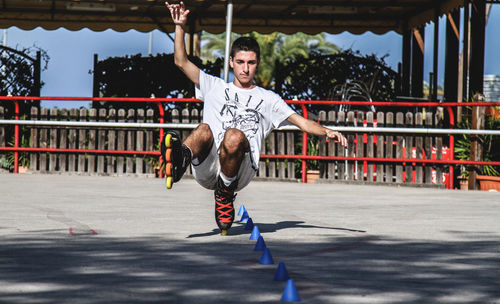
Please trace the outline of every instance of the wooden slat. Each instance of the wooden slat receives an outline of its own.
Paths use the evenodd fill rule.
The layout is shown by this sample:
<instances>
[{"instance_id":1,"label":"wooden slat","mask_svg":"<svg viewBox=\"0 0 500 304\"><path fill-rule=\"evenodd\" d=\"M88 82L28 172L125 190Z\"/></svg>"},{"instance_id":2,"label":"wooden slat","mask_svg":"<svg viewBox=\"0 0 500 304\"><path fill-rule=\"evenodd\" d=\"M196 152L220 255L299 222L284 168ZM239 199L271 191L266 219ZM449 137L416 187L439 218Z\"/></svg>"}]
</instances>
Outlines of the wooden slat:
<instances>
[{"instance_id":1,"label":"wooden slat","mask_svg":"<svg viewBox=\"0 0 500 304\"><path fill-rule=\"evenodd\" d=\"M267 159L262 158L261 157L259 161L258 176L262 178L267 177L267 167L266 162L267 164ZM267 153L267 149L266 144L267 146L267 141L265 140L261 148L261 154L265 154Z\"/></svg>"},{"instance_id":2,"label":"wooden slat","mask_svg":"<svg viewBox=\"0 0 500 304\"><path fill-rule=\"evenodd\" d=\"M336 178L335 174L336 164L340 162L339 161L335 162L328 162L327 169L327 173L328 179L332 180ZM337 152L335 140L328 140L327 147L327 152L329 156L337 156ZM330 125L336 125L336 112L334 111L329 111L328 114L327 124Z\"/></svg>"},{"instance_id":3,"label":"wooden slat","mask_svg":"<svg viewBox=\"0 0 500 304\"><path fill-rule=\"evenodd\" d=\"M295 154L295 132L289 131L291 132L286 132L286 154ZM295 161L291 159L290 159L286 161L287 165L287 177L290 179L295 179Z\"/></svg>"},{"instance_id":4,"label":"wooden slat","mask_svg":"<svg viewBox=\"0 0 500 304\"><path fill-rule=\"evenodd\" d=\"M442 152L443 146L443 139L442 135L439 135L435 137L436 159L438 160L442 160L443 158ZM442 108L438 108L437 110L436 108L435 119L435 128L442 128L443 126L443 110ZM436 184L441 185L443 184L443 166L438 164L435 165L436 175Z\"/></svg>"},{"instance_id":5,"label":"wooden slat","mask_svg":"<svg viewBox=\"0 0 500 304\"><path fill-rule=\"evenodd\" d=\"M128 130L127 133L127 137L126 141L127 151L131 151L135 150L135 130ZM134 161L134 155L127 154L126 159L126 173L130 174L135 172ZM127 122L131 123L135 122L136 117L135 116L135 109L129 109L128 111L127 118Z\"/></svg>"},{"instance_id":6,"label":"wooden slat","mask_svg":"<svg viewBox=\"0 0 500 304\"><path fill-rule=\"evenodd\" d=\"M423 157L423 137L421 136L416 136L415 139L415 144L416 156L415 154L416 159L422 159ZM415 183L418 184L422 184L423 182L423 169L422 164L417 163L415 167ZM415 122L415 127L419 128L423 127L423 115L421 112L417 112L419 113L416 113Z\"/></svg>"},{"instance_id":7,"label":"wooden slat","mask_svg":"<svg viewBox=\"0 0 500 304\"><path fill-rule=\"evenodd\" d=\"M405 137L405 143L406 153L405 157L408 159L412 159L412 152L414 145L414 141L415 137L411 134L407 134ZM405 172L406 177L405 182L408 183L413 183L413 167L411 161L410 161L406 163ZM409 112L407 112L405 116L405 127L408 128L412 128L414 127L413 120L413 113Z\"/></svg>"},{"instance_id":8,"label":"wooden slat","mask_svg":"<svg viewBox=\"0 0 500 304\"><path fill-rule=\"evenodd\" d=\"M144 151L144 130L137 130L136 133L136 150L139 151ZM136 166L135 173L138 174L144 174L144 157L140 155L136 155ZM143 123L145 120L145 116L144 109L138 109L137 112L137 120L135 120L139 123Z\"/></svg>"},{"instance_id":9,"label":"wooden slat","mask_svg":"<svg viewBox=\"0 0 500 304\"><path fill-rule=\"evenodd\" d=\"M82 128L78 130L78 149L85 149L86 147L86 140L87 142L86 133L86 129ZM79 153L78 156L78 172L82 173L87 171L86 170L86 154ZM87 109L81 108L80 111L79 116L79 120L84 122L87 121Z\"/></svg>"},{"instance_id":10,"label":"wooden slat","mask_svg":"<svg viewBox=\"0 0 500 304\"><path fill-rule=\"evenodd\" d=\"M95 129L90 129L88 132L88 139L89 137L88 145L88 149L90 150L94 150L96 149L97 139L97 130ZM96 170L96 155L92 153L88 153L88 159L87 170L89 174L95 174ZM89 111L89 121L93 122L97 121L97 113L98 115L97 109L93 108L92 107Z\"/></svg>"},{"instance_id":11,"label":"wooden slat","mask_svg":"<svg viewBox=\"0 0 500 304\"><path fill-rule=\"evenodd\" d=\"M364 150L365 146L364 139L364 134L366 133L356 133L356 156L359 157L364 157ZM364 166L365 162L361 161L357 161L356 164L356 180L359 181L363 181L364 179ZM364 112L359 111L357 114L357 126L362 127L364 123Z\"/></svg>"},{"instance_id":12,"label":"wooden slat","mask_svg":"<svg viewBox=\"0 0 500 304\"><path fill-rule=\"evenodd\" d=\"M278 154L283 155L285 154L285 133L282 131L278 131L276 132L278 149ZM286 160L282 159L278 161L278 178L282 179L286 179L285 161Z\"/></svg>"},{"instance_id":13,"label":"wooden slat","mask_svg":"<svg viewBox=\"0 0 500 304\"><path fill-rule=\"evenodd\" d=\"M386 136L383 134L377 134L377 138L376 155L377 158L381 158L385 157L384 153L385 149L385 146L384 141ZM384 172L384 164L380 162L377 163L376 174L377 174L376 181L379 182L384 182L385 173ZM385 125L385 116L383 112L378 112L377 115L377 127L384 127Z\"/></svg>"},{"instance_id":14,"label":"wooden slat","mask_svg":"<svg viewBox=\"0 0 500 304\"><path fill-rule=\"evenodd\" d=\"M339 161L337 164L337 171L338 179L341 180L345 180L346 178L346 162L344 161ZM337 113L338 122L336 123L340 126L344 126L345 124L345 112L342 111ZM337 151L337 156L346 156L346 148L343 146L339 144L336 145ZM352 135L350 138L348 134L344 134L349 141L350 143L352 140Z\"/></svg>"},{"instance_id":15,"label":"wooden slat","mask_svg":"<svg viewBox=\"0 0 500 304\"><path fill-rule=\"evenodd\" d=\"M40 131L40 147L43 148L47 148L48 142L48 129L43 127ZM41 152L40 157L40 172L45 173L47 172L48 165L47 162L47 153L45 152ZM49 110L46 108L41 108L40 114L40 119L43 120L48 120L48 114Z\"/></svg>"},{"instance_id":16,"label":"wooden slat","mask_svg":"<svg viewBox=\"0 0 500 304\"><path fill-rule=\"evenodd\" d=\"M106 130L102 128L98 130L97 139L97 148L100 150L105 150L106 144ZM105 157L102 153L97 156L97 173L101 175L105 173ZM99 120L101 122L106 122L107 120L107 111L105 108L101 108L98 112Z\"/></svg>"},{"instance_id":17,"label":"wooden slat","mask_svg":"<svg viewBox=\"0 0 500 304\"><path fill-rule=\"evenodd\" d=\"M388 158L393 158L394 155L393 150L393 135L387 133L386 138L386 142L385 157ZM390 162L385 165L385 182L390 183L394 182L393 181L393 166ZM388 127L393 127L394 125L394 115L391 111L386 113L385 126Z\"/></svg>"},{"instance_id":18,"label":"wooden slat","mask_svg":"<svg viewBox=\"0 0 500 304\"><path fill-rule=\"evenodd\" d=\"M396 155L395 157L400 159L403 158L403 151L404 137L401 133L396 136ZM403 181L403 164L401 163L396 163L395 167L396 177L396 182L398 183L402 183ZM402 112L398 112L397 114L396 112L396 127L401 128L404 126L404 115Z\"/></svg>"},{"instance_id":19,"label":"wooden slat","mask_svg":"<svg viewBox=\"0 0 500 304\"><path fill-rule=\"evenodd\" d=\"M49 132L49 147L54 149L57 148L57 129L55 128L51 128ZM50 153L49 156L49 172L56 172L57 168L57 153ZM58 112L57 108L52 108L51 107L50 112L49 120L56 121L58 120Z\"/></svg>"},{"instance_id":20,"label":"wooden slat","mask_svg":"<svg viewBox=\"0 0 500 304\"><path fill-rule=\"evenodd\" d=\"M351 134L350 132L347 136L348 143L347 150L347 156L350 157L354 157L355 155L355 141L356 135ZM349 161L347 165L347 170L346 174L348 180L354 180L355 178L355 162L351 161ZM347 114L347 126L352 127L354 126L354 112L350 111Z\"/></svg>"},{"instance_id":21,"label":"wooden slat","mask_svg":"<svg viewBox=\"0 0 500 304\"><path fill-rule=\"evenodd\" d=\"M119 129L117 132L117 150L125 150L125 139L126 133L123 129ZM125 172L124 169L124 156L120 155L118 157L117 155L116 166L116 172L119 176ZM125 117L126 113L124 109L119 109L118 112L118 122L125 122Z\"/></svg>"},{"instance_id":22,"label":"wooden slat","mask_svg":"<svg viewBox=\"0 0 500 304\"><path fill-rule=\"evenodd\" d=\"M374 133L369 133L371 134L367 134L366 155L368 157L373 157L375 156L374 149ZM369 182L373 182L374 180L374 163L368 162L367 165L367 181ZM374 113L370 111L366 114L367 127L369 128L373 127L374 119Z\"/></svg>"},{"instance_id":23,"label":"wooden slat","mask_svg":"<svg viewBox=\"0 0 500 304\"><path fill-rule=\"evenodd\" d=\"M269 148L268 153L272 155L276 154L276 140L275 135L276 137L276 131L275 133L274 131L269 134L267 139L268 139ZM276 160L274 159L270 159L269 162L268 172L268 176L272 178L276 178Z\"/></svg>"},{"instance_id":24,"label":"wooden slat","mask_svg":"<svg viewBox=\"0 0 500 304\"><path fill-rule=\"evenodd\" d=\"M30 132L30 147L33 148L37 148L38 146L38 129L36 126L32 126ZM39 167L38 160L39 162L39 153L30 153L30 170L35 171L37 171ZM38 108L36 107L32 107L31 110L31 120L38 120ZM2 136L1 133L2 133L3 127L1 127L0 132L0 136ZM0 113L0 116L3 120L3 113ZM0 146L2 145L2 141L0 138Z\"/></svg>"},{"instance_id":25,"label":"wooden slat","mask_svg":"<svg viewBox=\"0 0 500 304\"><path fill-rule=\"evenodd\" d=\"M115 155L110 155L106 157L106 172L109 174L116 174L117 170L116 168L117 166L116 161L117 159ZM109 131L108 129L108 137L107 150L116 150L117 148L116 142L117 137L117 133L114 129L110 129ZM116 122L117 118L117 113L115 109L109 109L108 117L108 121L111 122Z\"/></svg>"},{"instance_id":26,"label":"wooden slat","mask_svg":"<svg viewBox=\"0 0 500 304\"><path fill-rule=\"evenodd\" d=\"M63 127L60 131L59 142L59 148L63 149L67 148L68 134L68 129L64 128ZM62 172L66 172L67 170L67 154L62 152L59 156L59 171ZM63 108L64 109L61 109L60 117L61 121L67 121L69 116L68 110Z\"/></svg>"},{"instance_id":27,"label":"wooden slat","mask_svg":"<svg viewBox=\"0 0 500 304\"><path fill-rule=\"evenodd\" d=\"M78 141L76 129L72 128L70 128L68 134L68 148L71 149L76 149L77 147L77 141ZM77 166L76 162L77 158L75 153L70 153L68 156L68 171L71 172L76 172L77 168ZM73 108L69 110L70 116L69 120L72 121L77 121L78 119L78 113L77 109Z\"/></svg>"},{"instance_id":28,"label":"wooden slat","mask_svg":"<svg viewBox=\"0 0 500 304\"><path fill-rule=\"evenodd\" d=\"M319 137L318 150L318 154L321 156L326 156L327 154L327 143L325 138L321 137L320 139ZM322 178L326 178L327 176L327 166L328 162L324 161L320 161L319 164L319 177ZM325 125L327 121L327 118L326 111L320 111L319 114L319 122L321 125Z\"/></svg>"},{"instance_id":29,"label":"wooden slat","mask_svg":"<svg viewBox=\"0 0 500 304\"><path fill-rule=\"evenodd\" d=\"M154 135L152 130L148 130L147 132L146 130L146 138L145 149L148 151L153 151L154 147L154 139L153 137ZM146 122L151 123L154 121L154 110L150 109L149 108L146 112ZM155 173L154 172L153 164L151 161L147 161L145 167L146 165L146 169L145 172L149 174Z\"/></svg>"},{"instance_id":30,"label":"wooden slat","mask_svg":"<svg viewBox=\"0 0 500 304\"><path fill-rule=\"evenodd\" d=\"M425 158L427 159L431 159L432 157L432 142L433 137L428 135L429 136L425 136L424 142ZM425 184L431 184L432 182L432 164L428 164L425 166L424 175L424 180ZM431 128L433 124L433 117L432 113L428 112L426 114L425 124L427 128Z\"/></svg>"}]
</instances>

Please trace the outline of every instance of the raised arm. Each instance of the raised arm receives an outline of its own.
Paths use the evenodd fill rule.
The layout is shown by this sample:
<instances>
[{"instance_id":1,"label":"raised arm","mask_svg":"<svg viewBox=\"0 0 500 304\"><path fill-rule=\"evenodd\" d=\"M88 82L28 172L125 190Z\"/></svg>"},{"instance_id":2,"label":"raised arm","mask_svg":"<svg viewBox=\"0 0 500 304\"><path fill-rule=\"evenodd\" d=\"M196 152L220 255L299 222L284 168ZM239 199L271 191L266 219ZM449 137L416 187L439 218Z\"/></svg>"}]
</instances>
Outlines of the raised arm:
<instances>
[{"instance_id":1,"label":"raised arm","mask_svg":"<svg viewBox=\"0 0 500 304\"><path fill-rule=\"evenodd\" d=\"M295 113L287 118L288 122L292 123L298 127L303 131L313 135L321 136L325 136L332 139L337 139L342 146L347 146L347 140L340 132L332 130L322 126L314 121L305 118Z\"/></svg>"},{"instance_id":2,"label":"raised arm","mask_svg":"<svg viewBox=\"0 0 500 304\"><path fill-rule=\"evenodd\" d=\"M164 2L170 11L175 27L174 52L174 59L175 63L184 73L195 85L199 85L199 81L200 69L190 61L187 56L184 38L185 36L185 27L188 19L188 15L190 11L185 9L185 5L182 1L178 4L169 4L168 2Z\"/></svg>"}]
</instances>

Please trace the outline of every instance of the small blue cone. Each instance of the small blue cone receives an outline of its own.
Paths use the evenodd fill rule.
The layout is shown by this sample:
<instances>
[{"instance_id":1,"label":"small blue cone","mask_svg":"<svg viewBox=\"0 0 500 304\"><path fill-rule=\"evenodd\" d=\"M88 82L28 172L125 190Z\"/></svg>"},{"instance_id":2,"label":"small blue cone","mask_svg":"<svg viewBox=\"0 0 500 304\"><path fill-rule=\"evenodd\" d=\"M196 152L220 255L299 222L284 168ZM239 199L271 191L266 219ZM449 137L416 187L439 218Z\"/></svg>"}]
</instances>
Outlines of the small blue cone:
<instances>
[{"instance_id":1,"label":"small blue cone","mask_svg":"<svg viewBox=\"0 0 500 304\"><path fill-rule=\"evenodd\" d=\"M249 219L249 215L247 211L246 210L242 213L244 214L241 216L240 222L243 223L247 223L248 219Z\"/></svg>"},{"instance_id":2,"label":"small blue cone","mask_svg":"<svg viewBox=\"0 0 500 304\"><path fill-rule=\"evenodd\" d=\"M279 262L279 264L274 276L274 280L277 281L287 281L289 278L289 276L285 265L284 262Z\"/></svg>"},{"instance_id":3,"label":"small blue cone","mask_svg":"<svg viewBox=\"0 0 500 304\"><path fill-rule=\"evenodd\" d=\"M238 212L237 216L242 216L243 214L246 210L244 206L245 205L241 205Z\"/></svg>"},{"instance_id":4,"label":"small blue cone","mask_svg":"<svg viewBox=\"0 0 500 304\"><path fill-rule=\"evenodd\" d=\"M244 228L246 230L251 230L255 227L254 226L252 218L248 218L247 222Z\"/></svg>"},{"instance_id":5,"label":"small blue cone","mask_svg":"<svg viewBox=\"0 0 500 304\"><path fill-rule=\"evenodd\" d=\"M269 249L267 247L265 248L264 249L262 255L259 262L260 264L267 265L274 264L274 262Z\"/></svg>"},{"instance_id":6,"label":"small blue cone","mask_svg":"<svg viewBox=\"0 0 500 304\"><path fill-rule=\"evenodd\" d=\"M265 242L262 236L259 236L259 237L255 245L254 250L255 251L263 251L266 246Z\"/></svg>"},{"instance_id":7,"label":"small blue cone","mask_svg":"<svg viewBox=\"0 0 500 304\"><path fill-rule=\"evenodd\" d=\"M288 279L287 284L282 295L281 300L283 302L299 302L300 300L300 298L298 294L294 283L292 279Z\"/></svg>"},{"instance_id":8,"label":"small blue cone","mask_svg":"<svg viewBox=\"0 0 500 304\"><path fill-rule=\"evenodd\" d=\"M255 225L254 224L252 231L252 232L249 239L252 240L258 240L259 236L260 236L260 232L257 226Z\"/></svg>"}]
</instances>

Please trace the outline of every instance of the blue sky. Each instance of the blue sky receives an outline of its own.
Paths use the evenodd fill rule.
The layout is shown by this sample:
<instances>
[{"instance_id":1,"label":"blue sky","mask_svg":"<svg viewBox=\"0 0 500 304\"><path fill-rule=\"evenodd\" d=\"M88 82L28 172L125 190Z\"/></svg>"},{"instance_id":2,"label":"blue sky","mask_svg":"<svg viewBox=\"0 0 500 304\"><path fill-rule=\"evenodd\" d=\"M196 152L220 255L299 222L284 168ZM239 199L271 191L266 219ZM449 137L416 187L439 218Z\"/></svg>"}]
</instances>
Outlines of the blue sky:
<instances>
[{"instance_id":1,"label":"blue sky","mask_svg":"<svg viewBox=\"0 0 500 304\"><path fill-rule=\"evenodd\" d=\"M93 54L97 53L100 59L117 56L134 55L139 53L146 56L149 48L149 33L141 33L134 30L122 33L109 30L101 32L93 32L87 29L74 32L63 29L52 31L47 31L40 28L30 31L25 31L12 27L7 30L7 46L17 48L29 47L35 45L47 51L50 58L48 69L42 73L42 79L45 83L41 93L42 96L92 96L92 75L88 73L93 67ZM380 57L387 54L386 61L393 69L397 70L397 65L401 60L401 36L393 32L382 35L377 35L369 32L362 35L355 35L348 33L329 35L329 40L344 49L358 50L363 54L375 54ZM485 74L491 74L500 75L500 57L497 52L500 48L500 40L498 34L500 27L500 5L493 5L486 31L486 47ZM153 54L173 52L173 43L166 35L159 31L153 31ZM426 26L426 47L424 77L428 79L428 74L432 70L433 24ZM444 66L444 42L440 39L440 48L438 74L439 83L442 83ZM445 20L441 17L439 38L444 38ZM57 105L57 103L44 103L45 106ZM74 103L75 106L86 105L87 103L80 104Z\"/></svg>"}]
</instances>

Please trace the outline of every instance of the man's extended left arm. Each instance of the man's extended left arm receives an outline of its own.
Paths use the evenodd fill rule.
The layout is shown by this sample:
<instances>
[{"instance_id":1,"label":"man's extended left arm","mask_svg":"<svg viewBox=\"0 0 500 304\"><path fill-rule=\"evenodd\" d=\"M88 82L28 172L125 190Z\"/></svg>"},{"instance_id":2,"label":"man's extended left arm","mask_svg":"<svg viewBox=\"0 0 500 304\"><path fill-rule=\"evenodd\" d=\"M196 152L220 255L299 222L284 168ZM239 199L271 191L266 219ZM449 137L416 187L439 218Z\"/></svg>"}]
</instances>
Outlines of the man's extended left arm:
<instances>
[{"instance_id":1,"label":"man's extended left arm","mask_svg":"<svg viewBox=\"0 0 500 304\"><path fill-rule=\"evenodd\" d=\"M329 129L319 124L312 120L307 119L295 113L287 117L287 121L298 127L303 131L313 135L321 136L325 136L332 139L337 139L342 146L347 146L347 140L340 132Z\"/></svg>"}]
</instances>

